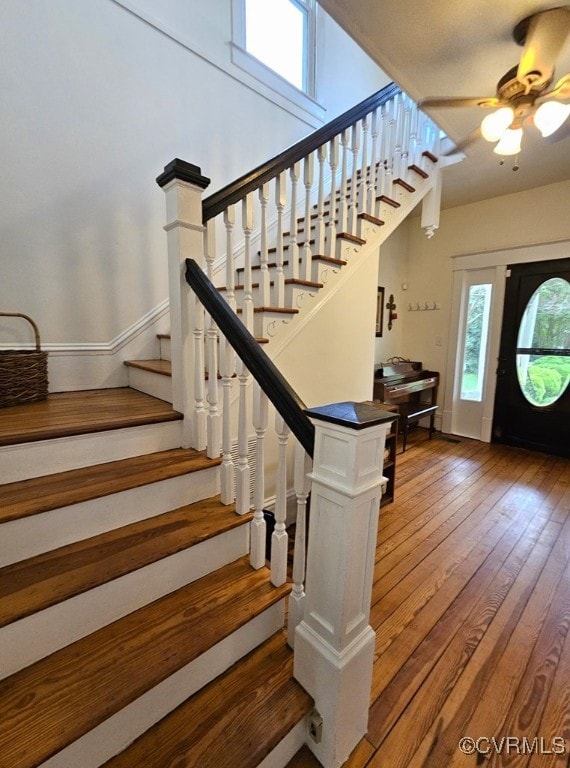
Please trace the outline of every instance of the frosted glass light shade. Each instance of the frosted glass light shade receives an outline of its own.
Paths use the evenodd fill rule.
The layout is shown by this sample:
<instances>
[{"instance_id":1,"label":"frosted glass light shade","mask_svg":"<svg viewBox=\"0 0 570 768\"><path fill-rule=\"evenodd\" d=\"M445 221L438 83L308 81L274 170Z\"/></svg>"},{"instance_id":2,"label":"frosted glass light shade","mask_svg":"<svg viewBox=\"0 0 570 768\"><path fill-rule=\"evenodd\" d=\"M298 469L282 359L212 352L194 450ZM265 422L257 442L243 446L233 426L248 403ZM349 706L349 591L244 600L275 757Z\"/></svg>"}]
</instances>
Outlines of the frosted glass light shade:
<instances>
[{"instance_id":1,"label":"frosted glass light shade","mask_svg":"<svg viewBox=\"0 0 570 768\"><path fill-rule=\"evenodd\" d=\"M522 136L523 131L521 127L517 129L507 129L498 144L494 147L493 151L499 155L504 156L515 155L520 153Z\"/></svg>"},{"instance_id":2,"label":"frosted glass light shade","mask_svg":"<svg viewBox=\"0 0 570 768\"><path fill-rule=\"evenodd\" d=\"M514 115L513 109L509 107L504 107L488 115L482 120L481 127L481 132L484 139L490 142L495 142L502 138L502 137L513 121Z\"/></svg>"},{"instance_id":3,"label":"frosted glass light shade","mask_svg":"<svg viewBox=\"0 0 570 768\"><path fill-rule=\"evenodd\" d=\"M570 114L570 105L563 104L559 102L549 101L540 105L535 114L533 119L536 126L544 138L549 136L561 127Z\"/></svg>"}]
</instances>

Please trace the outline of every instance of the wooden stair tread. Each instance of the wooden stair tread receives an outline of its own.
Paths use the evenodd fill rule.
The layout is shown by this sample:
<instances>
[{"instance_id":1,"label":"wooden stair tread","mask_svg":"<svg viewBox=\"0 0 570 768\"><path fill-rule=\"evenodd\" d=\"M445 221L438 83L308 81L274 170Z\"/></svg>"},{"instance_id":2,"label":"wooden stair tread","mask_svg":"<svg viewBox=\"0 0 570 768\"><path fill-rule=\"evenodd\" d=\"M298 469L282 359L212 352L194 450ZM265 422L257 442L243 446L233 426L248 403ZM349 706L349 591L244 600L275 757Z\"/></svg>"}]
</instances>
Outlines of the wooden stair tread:
<instances>
[{"instance_id":1,"label":"wooden stair tread","mask_svg":"<svg viewBox=\"0 0 570 768\"><path fill-rule=\"evenodd\" d=\"M407 191L411 193L415 192L415 187L413 187L410 183L405 180L401 178L398 178L394 179L393 183L400 186Z\"/></svg>"},{"instance_id":2,"label":"wooden stair tread","mask_svg":"<svg viewBox=\"0 0 570 768\"><path fill-rule=\"evenodd\" d=\"M0 570L0 627L143 567L250 521L253 515L236 516L234 506L224 506L218 495L157 516L130 524L78 542L73 543L5 567Z\"/></svg>"},{"instance_id":3,"label":"wooden stair tread","mask_svg":"<svg viewBox=\"0 0 570 768\"><path fill-rule=\"evenodd\" d=\"M162 768L167 765L196 766L203 768L256 768L265 757L310 710L313 704L310 696L293 678L293 653L287 646L284 633L279 632L181 705L138 739L124 751L104 764L104 768Z\"/></svg>"},{"instance_id":4,"label":"wooden stair tread","mask_svg":"<svg viewBox=\"0 0 570 768\"><path fill-rule=\"evenodd\" d=\"M436 163L438 162L438 158L434 154L427 150L426 150L422 152L422 156L423 156L430 160L431 162Z\"/></svg>"},{"instance_id":5,"label":"wooden stair tread","mask_svg":"<svg viewBox=\"0 0 570 768\"><path fill-rule=\"evenodd\" d=\"M390 206L394 208L399 208L401 204L397 201L385 195L381 195L376 197L376 201L381 202L383 202Z\"/></svg>"},{"instance_id":6,"label":"wooden stair tread","mask_svg":"<svg viewBox=\"0 0 570 768\"><path fill-rule=\"evenodd\" d=\"M170 377L172 376L172 368L171 361L160 359L151 359L147 360L133 360L123 361L126 366L148 371Z\"/></svg>"},{"instance_id":7,"label":"wooden stair tread","mask_svg":"<svg viewBox=\"0 0 570 768\"><path fill-rule=\"evenodd\" d=\"M170 404L146 394L125 387L118 388L49 394L47 400L0 409L0 446L78 435L183 419L182 414L174 410Z\"/></svg>"},{"instance_id":8,"label":"wooden stair tread","mask_svg":"<svg viewBox=\"0 0 570 768\"><path fill-rule=\"evenodd\" d=\"M382 226L386 223L384 221L370 214L366 213L358 214L358 218L369 222L374 224L378 226Z\"/></svg>"},{"instance_id":9,"label":"wooden stair tread","mask_svg":"<svg viewBox=\"0 0 570 768\"><path fill-rule=\"evenodd\" d=\"M157 338L162 339L169 339L171 338L171 334L169 333L158 333L157 336Z\"/></svg>"},{"instance_id":10,"label":"wooden stair tread","mask_svg":"<svg viewBox=\"0 0 570 768\"><path fill-rule=\"evenodd\" d=\"M344 239L359 245L362 245L366 243L366 240L347 232L341 232L336 235L337 239Z\"/></svg>"},{"instance_id":11,"label":"wooden stair tread","mask_svg":"<svg viewBox=\"0 0 570 768\"><path fill-rule=\"evenodd\" d=\"M425 179L429 178L429 174L421 168L415 164L413 164L408 166L408 169L413 171L421 177Z\"/></svg>"},{"instance_id":12,"label":"wooden stair tread","mask_svg":"<svg viewBox=\"0 0 570 768\"><path fill-rule=\"evenodd\" d=\"M262 306L260 307L254 307L253 314L266 312L266 313L289 314L298 314L300 310L293 308L282 307L274 306ZM243 314L243 309L238 307L237 314Z\"/></svg>"},{"instance_id":13,"label":"wooden stair tread","mask_svg":"<svg viewBox=\"0 0 570 768\"><path fill-rule=\"evenodd\" d=\"M269 582L266 569L252 570L248 558L244 557L106 626L5 679L0 689L0 709L3 719L3 728L0 734L0 752L6 765L28 768L38 765L208 650L289 592L289 585L275 589Z\"/></svg>"},{"instance_id":14,"label":"wooden stair tread","mask_svg":"<svg viewBox=\"0 0 570 768\"><path fill-rule=\"evenodd\" d=\"M143 455L7 484L0 485L0 522L5 522L88 500L104 496L219 465L222 459L208 459L204 452L178 448Z\"/></svg>"}]
</instances>

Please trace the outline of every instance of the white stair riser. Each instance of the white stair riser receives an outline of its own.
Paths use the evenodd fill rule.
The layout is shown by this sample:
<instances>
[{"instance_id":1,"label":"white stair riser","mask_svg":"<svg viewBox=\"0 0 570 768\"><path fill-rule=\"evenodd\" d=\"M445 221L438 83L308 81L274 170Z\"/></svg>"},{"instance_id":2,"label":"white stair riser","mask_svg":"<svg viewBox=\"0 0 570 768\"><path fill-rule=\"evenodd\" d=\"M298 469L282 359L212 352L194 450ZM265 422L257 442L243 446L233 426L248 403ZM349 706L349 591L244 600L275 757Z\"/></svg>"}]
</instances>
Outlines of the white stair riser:
<instances>
[{"instance_id":1,"label":"white stair riser","mask_svg":"<svg viewBox=\"0 0 570 768\"><path fill-rule=\"evenodd\" d=\"M2 483L9 483L46 475L147 454L179 447L182 443L182 421L168 422L80 435L56 439L25 443L0 448L0 474Z\"/></svg>"},{"instance_id":2,"label":"white stair riser","mask_svg":"<svg viewBox=\"0 0 570 768\"><path fill-rule=\"evenodd\" d=\"M256 617L178 672L167 679L62 751L42 764L41 768L96 768L129 745L132 741L151 727L191 695L207 684L281 628L284 621L284 600Z\"/></svg>"},{"instance_id":3,"label":"white stair riser","mask_svg":"<svg viewBox=\"0 0 570 768\"><path fill-rule=\"evenodd\" d=\"M159 341L160 354L160 358L164 360L172 360L171 353L171 338L160 338Z\"/></svg>"},{"instance_id":4,"label":"white stair riser","mask_svg":"<svg viewBox=\"0 0 570 768\"><path fill-rule=\"evenodd\" d=\"M247 554L249 545L249 526L245 524L144 567L4 627L0 631L0 657L2 661L1 677L5 677L120 618L170 593ZM38 644L38 637L42 637L42 642Z\"/></svg>"},{"instance_id":5,"label":"white stair riser","mask_svg":"<svg viewBox=\"0 0 570 768\"><path fill-rule=\"evenodd\" d=\"M130 366L128 366L128 381L131 388L152 396L167 402L172 403L173 398L172 391L172 377Z\"/></svg>"},{"instance_id":6,"label":"white stair riser","mask_svg":"<svg viewBox=\"0 0 570 768\"><path fill-rule=\"evenodd\" d=\"M157 515L214 495L219 492L219 474L217 466L212 468L160 481L106 496L59 508L5 523L0 529L0 567L125 525Z\"/></svg>"}]
</instances>

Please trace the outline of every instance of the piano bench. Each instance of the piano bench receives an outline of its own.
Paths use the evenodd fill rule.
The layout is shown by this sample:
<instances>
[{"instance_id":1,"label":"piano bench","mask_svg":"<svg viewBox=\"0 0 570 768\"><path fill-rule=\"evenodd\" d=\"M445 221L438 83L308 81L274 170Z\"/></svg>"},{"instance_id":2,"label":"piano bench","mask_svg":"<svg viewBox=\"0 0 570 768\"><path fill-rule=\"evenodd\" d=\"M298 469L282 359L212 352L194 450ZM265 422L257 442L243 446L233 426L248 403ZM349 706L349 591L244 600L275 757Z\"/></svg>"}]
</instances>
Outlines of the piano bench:
<instances>
[{"instance_id":1,"label":"piano bench","mask_svg":"<svg viewBox=\"0 0 570 768\"><path fill-rule=\"evenodd\" d=\"M431 439L433 434L435 413L437 409L437 405L431 405L427 403L415 402L417 403L403 403L399 404L399 425L403 436L402 447L405 453L409 429L410 425L417 423L423 417L429 416L430 420L429 431L429 439Z\"/></svg>"}]
</instances>

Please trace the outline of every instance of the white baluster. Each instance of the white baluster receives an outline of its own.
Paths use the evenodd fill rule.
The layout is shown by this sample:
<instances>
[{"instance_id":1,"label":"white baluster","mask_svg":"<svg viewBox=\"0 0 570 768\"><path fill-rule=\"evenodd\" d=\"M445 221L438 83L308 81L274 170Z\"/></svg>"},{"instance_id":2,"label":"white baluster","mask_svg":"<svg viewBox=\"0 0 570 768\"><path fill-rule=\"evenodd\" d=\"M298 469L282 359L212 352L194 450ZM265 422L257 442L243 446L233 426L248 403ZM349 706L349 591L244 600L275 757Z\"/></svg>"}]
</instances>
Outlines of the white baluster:
<instances>
[{"instance_id":1,"label":"white baluster","mask_svg":"<svg viewBox=\"0 0 570 768\"><path fill-rule=\"evenodd\" d=\"M297 211L297 203L298 183L300 172L300 163L295 163L290 169L291 192L290 215L290 231L288 241L288 248L289 274L292 279L299 279L299 257L298 234ZM305 233L305 239L307 239L307 233Z\"/></svg>"},{"instance_id":2,"label":"white baluster","mask_svg":"<svg viewBox=\"0 0 570 768\"><path fill-rule=\"evenodd\" d=\"M277 234L276 257L276 267L273 302L275 306L282 308L285 303L284 263L283 222L283 213L286 202L286 173L284 171L276 177L275 184L275 192L277 212Z\"/></svg>"},{"instance_id":3,"label":"white baluster","mask_svg":"<svg viewBox=\"0 0 570 768\"><path fill-rule=\"evenodd\" d=\"M269 184L267 183L261 186L259 190L261 229L260 256L259 295L259 306L270 306L270 276L268 266L268 243L267 220L267 208L269 197Z\"/></svg>"},{"instance_id":4,"label":"white baluster","mask_svg":"<svg viewBox=\"0 0 570 768\"><path fill-rule=\"evenodd\" d=\"M407 177L408 175L408 170L410 151L410 145L411 139L410 135L411 131L411 103L409 97L404 96L404 110L403 115L404 121L402 145L402 151L400 171L400 178Z\"/></svg>"},{"instance_id":5,"label":"white baluster","mask_svg":"<svg viewBox=\"0 0 570 768\"><path fill-rule=\"evenodd\" d=\"M388 124L387 147L387 158L385 188L385 195L392 198L393 192L392 187L394 164L394 159L396 140L396 134L397 126L396 121L397 103L395 98L388 103Z\"/></svg>"},{"instance_id":6,"label":"white baluster","mask_svg":"<svg viewBox=\"0 0 570 768\"><path fill-rule=\"evenodd\" d=\"M196 302L194 316L194 326L192 333L194 344L194 396L195 402L193 416L193 431L195 443L194 447L198 450L205 450L207 446L207 414L205 406L205 357L204 310L201 302Z\"/></svg>"},{"instance_id":7,"label":"white baluster","mask_svg":"<svg viewBox=\"0 0 570 768\"><path fill-rule=\"evenodd\" d=\"M306 565L306 514L307 500L310 488L309 474L311 466L310 459L300 444L295 444L294 482L297 504L293 569L292 576L293 586L289 601L288 636L289 646L294 647L295 628L304 617L304 604L305 598L304 585Z\"/></svg>"},{"instance_id":8,"label":"white baluster","mask_svg":"<svg viewBox=\"0 0 570 768\"><path fill-rule=\"evenodd\" d=\"M326 255L334 258L336 254L336 200L337 180L336 176L339 160L339 136L337 135L330 141L329 150L329 161L331 173L330 205L329 208L329 219L327 223L326 250Z\"/></svg>"},{"instance_id":9,"label":"white baluster","mask_svg":"<svg viewBox=\"0 0 570 768\"><path fill-rule=\"evenodd\" d=\"M376 210L375 199L377 194L377 165L378 143L378 137L381 121L378 114L379 110L377 109L372 112L371 129L372 144L371 153L371 164L370 168L368 192L367 203L367 212L374 215Z\"/></svg>"},{"instance_id":10,"label":"white baluster","mask_svg":"<svg viewBox=\"0 0 570 768\"><path fill-rule=\"evenodd\" d=\"M349 130L347 129L341 133L340 142L342 147L341 170L340 198L339 203L339 213L338 217L339 223L339 232L347 232L348 226L347 176L348 168L349 138Z\"/></svg>"},{"instance_id":11,"label":"white baluster","mask_svg":"<svg viewBox=\"0 0 570 768\"><path fill-rule=\"evenodd\" d=\"M275 525L271 542L271 583L275 586L280 586L286 582L287 572L288 537L286 529L287 481L287 444L290 430L279 413L276 412L275 425L278 442L278 460L276 482Z\"/></svg>"},{"instance_id":12,"label":"white baluster","mask_svg":"<svg viewBox=\"0 0 570 768\"><path fill-rule=\"evenodd\" d=\"M233 231L235 223L235 206L231 205L224 211L223 217L226 230L226 286L225 299L234 312L236 308L235 289L235 270L233 248Z\"/></svg>"},{"instance_id":13,"label":"white baluster","mask_svg":"<svg viewBox=\"0 0 570 768\"><path fill-rule=\"evenodd\" d=\"M242 320L247 329L253 333L254 317L254 310L252 280L251 236L253 228L253 196L250 192L242 201L242 226L244 234L244 287L243 310Z\"/></svg>"},{"instance_id":14,"label":"white baluster","mask_svg":"<svg viewBox=\"0 0 570 768\"><path fill-rule=\"evenodd\" d=\"M221 335L220 342L220 366L222 393L222 453L221 478L221 500L224 505L233 504L235 497L234 493L235 469L231 452L232 448L231 403L232 378L235 372L235 353L225 337Z\"/></svg>"},{"instance_id":15,"label":"white baluster","mask_svg":"<svg viewBox=\"0 0 570 768\"><path fill-rule=\"evenodd\" d=\"M302 280L310 281L312 270L312 253L310 241L311 223L311 197L313 181L314 165L314 153L310 153L304 160L305 209L304 221L305 233L305 240L303 248L302 261L300 276ZM315 238L315 246L318 242Z\"/></svg>"},{"instance_id":16,"label":"white baluster","mask_svg":"<svg viewBox=\"0 0 570 768\"><path fill-rule=\"evenodd\" d=\"M387 181L388 156L389 148L389 134L390 130L389 119L389 110L385 104L381 110L381 131L380 154L380 158L378 191L380 196L386 195Z\"/></svg>"},{"instance_id":17,"label":"white baluster","mask_svg":"<svg viewBox=\"0 0 570 768\"><path fill-rule=\"evenodd\" d=\"M394 141L393 164L393 168L392 172L395 179L402 179L402 145L404 137L404 112L402 98L402 94L398 94L394 97L395 105L395 111L394 116L395 124Z\"/></svg>"},{"instance_id":18,"label":"white baluster","mask_svg":"<svg viewBox=\"0 0 570 768\"><path fill-rule=\"evenodd\" d=\"M348 230L352 235L356 233L357 218L358 186L358 156L360 144L360 121L358 121L352 126L351 135L352 169L351 184L347 225L348 225Z\"/></svg>"},{"instance_id":19,"label":"white baluster","mask_svg":"<svg viewBox=\"0 0 570 768\"><path fill-rule=\"evenodd\" d=\"M372 163L369 157L369 145L370 115L366 115L362 121L362 149L360 167L360 182L358 190L358 213L369 213L368 202L368 192L370 176L372 169Z\"/></svg>"},{"instance_id":20,"label":"white baluster","mask_svg":"<svg viewBox=\"0 0 570 768\"><path fill-rule=\"evenodd\" d=\"M221 445L221 419L218 402L218 385L217 381L218 369L218 328L210 316L206 312L206 368L208 376L207 393L208 408L207 413L207 455L211 458L219 458ZM205 249L206 271L209 280L213 281L213 268L216 251L216 219L210 219L205 230Z\"/></svg>"},{"instance_id":21,"label":"white baluster","mask_svg":"<svg viewBox=\"0 0 570 768\"><path fill-rule=\"evenodd\" d=\"M257 570L265 565L266 525L263 513L263 508L265 500L265 446L264 442L268 424L268 399L257 382L253 384L253 424L256 434L256 469L254 493L254 517L251 523L250 548L250 565Z\"/></svg>"},{"instance_id":22,"label":"white baluster","mask_svg":"<svg viewBox=\"0 0 570 768\"><path fill-rule=\"evenodd\" d=\"M251 504L250 491L250 469L248 453L248 441L249 407L247 393L249 378L249 373L243 362L238 359L237 366L237 376L239 384L238 417L238 462L235 468L236 484L236 512L241 515L249 512Z\"/></svg>"},{"instance_id":23,"label":"white baluster","mask_svg":"<svg viewBox=\"0 0 570 768\"><path fill-rule=\"evenodd\" d=\"M410 144L408 160L408 166L418 165L418 133L419 111L415 103L411 101L410 139Z\"/></svg>"},{"instance_id":24,"label":"white baluster","mask_svg":"<svg viewBox=\"0 0 570 768\"><path fill-rule=\"evenodd\" d=\"M319 147L318 152L319 173L318 190L317 215L315 253L321 255L325 255L325 231L324 208L324 187L325 165L327 157L327 145L324 144Z\"/></svg>"}]
</instances>

